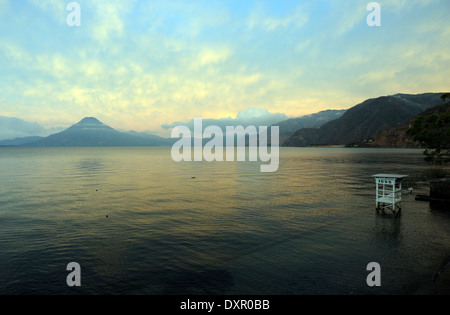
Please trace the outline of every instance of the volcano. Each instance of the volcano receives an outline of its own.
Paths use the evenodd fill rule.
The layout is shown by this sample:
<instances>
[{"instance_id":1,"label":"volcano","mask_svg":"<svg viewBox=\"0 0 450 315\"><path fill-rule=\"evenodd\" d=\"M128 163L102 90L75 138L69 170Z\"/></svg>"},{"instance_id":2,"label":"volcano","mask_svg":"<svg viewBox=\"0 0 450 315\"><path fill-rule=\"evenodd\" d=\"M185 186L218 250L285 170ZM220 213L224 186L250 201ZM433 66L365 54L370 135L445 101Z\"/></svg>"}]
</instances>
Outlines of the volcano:
<instances>
[{"instance_id":1,"label":"volcano","mask_svg":"<svg viewBox=\"0 0 450 315\"><path fill-rule=\"evenodd\" d=\"M173 143L172 139L163 138L155 135L145 134L133 134L120 132L93 117L85 117L79 122L61 132L53 134L40 140L24 144L25 146L46 147L127 147L150 146L168 146Z\"/></svg>"}]
</instances>

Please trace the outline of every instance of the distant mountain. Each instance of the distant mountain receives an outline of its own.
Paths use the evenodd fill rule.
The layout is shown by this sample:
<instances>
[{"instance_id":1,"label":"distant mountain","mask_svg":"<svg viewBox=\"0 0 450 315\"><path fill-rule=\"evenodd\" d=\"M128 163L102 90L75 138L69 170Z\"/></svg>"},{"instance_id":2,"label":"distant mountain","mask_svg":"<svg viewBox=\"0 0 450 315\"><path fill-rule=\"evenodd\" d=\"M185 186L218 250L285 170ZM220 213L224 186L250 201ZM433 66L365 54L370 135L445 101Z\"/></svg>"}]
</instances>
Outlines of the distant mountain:
<instances>
[{"instance_id":1,"label":"distant mountain","mask_svg":"<svg viewBox=\"0 0 450 315\"><path fill-rule=\"evenodd\" d=\"M405 123L389 129L380 132L374 135L369 139L354 145L354 146L359 147L383 147L406 148L421 148L421 144L417 142L410 136L405 133L413 123L417 116L411 120ZM450 111L450 102L445 104L435 106L422 112L420 115L426 117L435 114L439 114L444 113Z\"/></svg>"},{"instance_id":2,"label":"distant mountain","mask_svg":"<svg viewBox=\"0 0 450 315\"><path fill-rule=\"evenodd\" d=\"M38 140L43 139L43 137L35 136L28 136L30 137L14 138L16 139L4 140L0 141L0 146L16 146L23 145L27 143L33 142Z\"/></svg>"},{"instance_id":3,"label":"distant mountain","mask_svg":"<svg viewBox=\"0 0 450 315\"><path fill-rule=\"evenodd\" d=\"M358 143L369 138L374 134L406 122L419 114L428 108L444 103L441 99L442 93L426 93L417 95L399 94L370 99L349 109L339 118L329 122L318 128L305 128L297 131L283 143L283 146L336 145L347 145L353 143Z\"/></svg>"},{"instance_id":4,"label":"distant mountain","mask_svg":"<svg viewBox=\"0 0 450 315\"><path fill-rule=\"evenodd\" d=\"M340 118L347 110L326 110L316 113L312 114L290 119L285 120L273 125L274 126L279 126L280 136L280 143L282 143L298 130L305 128L318 128L330 121Z\"/></svg>"},{"instance_id":5,"label":"distant mountain","mask_svg":"<svg viewBox=\"0 0 450 315\"><path fill-rule=\"evenodd\" d=\"M87 117L63 131L33 142L23 144L24 146L55 147L119 147L123 146L127 147L142 146L164 146L173 144L172 139L167 139L152 135L133 134L120 132L92 117Z\"/></svg>"}]
</instances>

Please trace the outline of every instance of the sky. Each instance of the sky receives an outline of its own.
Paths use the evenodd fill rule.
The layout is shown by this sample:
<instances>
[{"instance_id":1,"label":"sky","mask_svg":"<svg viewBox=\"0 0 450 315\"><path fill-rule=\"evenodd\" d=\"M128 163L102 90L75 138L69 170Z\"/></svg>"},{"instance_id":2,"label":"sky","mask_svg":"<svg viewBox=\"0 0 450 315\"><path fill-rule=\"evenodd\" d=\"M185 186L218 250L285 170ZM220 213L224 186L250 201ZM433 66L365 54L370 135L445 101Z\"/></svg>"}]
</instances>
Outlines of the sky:
<instances>
[{"instance_id":1,"label":"sky","mask_svg":"<svg viewBox=\"0 0 450 315\"><path fill-rule=\"evenodd\" d=\"M38 124L44 128L67 127L90 115L117 129L141 131L148 130L163 135L174 122L190 121L194 118L214 119L269 115L296 117L328 109L347 109L370 98L401 93L445 92L450 90L450 0L400 0L378 1L381 8L381 26L370 27L367 23L369 1L361 0L206 0L165 0L159 1L79 0L81 26L69 26L67 22L69 0L0 0L0 116L15 117Z\"/></svg>"}]
</instances>

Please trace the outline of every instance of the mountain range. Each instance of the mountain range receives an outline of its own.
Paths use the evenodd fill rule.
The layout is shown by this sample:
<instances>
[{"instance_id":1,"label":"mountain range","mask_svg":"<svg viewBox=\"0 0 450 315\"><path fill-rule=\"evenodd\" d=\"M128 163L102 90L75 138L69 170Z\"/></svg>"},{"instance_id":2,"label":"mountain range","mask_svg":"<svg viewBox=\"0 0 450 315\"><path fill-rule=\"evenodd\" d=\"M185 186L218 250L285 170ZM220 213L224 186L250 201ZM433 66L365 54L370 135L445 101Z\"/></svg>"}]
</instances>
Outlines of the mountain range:
<instances>
[{"instance_id":1,"label":"mountain range","mask_svg":"<svg viewBox=\"0 0 450 315\"><path fill-rule=\"evenodd\" d=\"M369 99L347 110L327 110L313 114L281 121L274 125L279 126L280 134L280 145L293 147L320 145L357 145L366 144L370 141L374 145L383 146L383 140L374 143L374 139L381 139L382 135L393 128L406 128L404 124L423 112L437 105L443 104L441 97L443 93L426 93L417 95L407 94L399 94ZM170 146L178 139L164 138L148 133L122 132L112 128L93 117L86 117L79 122L60 132L52 134L46 137L26 137L0 141L0 146L64 147L105 147ZM401 139L396 142L384 143L387 147L396 146L405 146L406 137L402 143ZM391 133L403 134L400 129ZM374 138L376 134L378 138Z\"/></svg>"},{"instance_id":2,"label":"mountain range","mask_svg":"<svg viewBox=\"0 0 450 315\"><path fill-rule=\"evenodd\" d=\"M280 138L280 143L282 143L298 130L305 128L318 128L330 121L336 120L342 116L347 110L326 110L316 113L295 118L291 118L280 122L272 126L279 126Z\"/></svg>"},{"instance_id":3,"label":"mountain range","mask_svg":"<svg viewBox=\"0 0 450 315\"><path fill-rule=\"evenodd\" d=\"M113 147L127 146L131 147L142 146L171 146L177 139L159 137L145 132L140 133L133 131L124 132L116 130L93 117L87 117L63 131L44 137L34 136L24 137L0 141L0 146L21 146L44 147L100 147L104 146ZM314 114L286 120L280 122L280 139L286 138L298 129L305 127L319 127L324 123L341 116L346 110L328 110ZM203 128L217 121L216 120L204 120ZM203 144L209 142L209 139L204 139Z\"/></svg>"},{"instance_id":4,"label":"mountain range","mask_svg":"<svg viewBox=\"0 0 450 315\"><path fill-rule=\"evenodd\" d=\"M443 93L425 93L416 95L406 94L398 94L390 96L384 96L367 100L347 110L340 118L330 121L318 128L304 128L297 131L285 141L281 145L295 147L301 146L324 145L347 145L363 141L384 130L389 129L406 122L417 116L425 110L443 103L441 97Z\"/></svg>"}]
</instances>

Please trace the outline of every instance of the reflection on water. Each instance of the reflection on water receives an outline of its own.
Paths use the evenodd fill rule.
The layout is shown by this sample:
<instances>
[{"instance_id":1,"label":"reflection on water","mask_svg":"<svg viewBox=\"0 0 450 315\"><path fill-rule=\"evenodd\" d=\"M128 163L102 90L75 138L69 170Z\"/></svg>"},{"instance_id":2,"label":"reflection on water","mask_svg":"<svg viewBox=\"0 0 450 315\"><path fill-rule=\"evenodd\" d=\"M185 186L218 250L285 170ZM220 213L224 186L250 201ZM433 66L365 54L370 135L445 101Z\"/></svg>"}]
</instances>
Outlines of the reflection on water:
<instances>
[{"instance_id":1,"label":"reflection on water","mask_svg":"<svg viewBox=\"0 0 450 315\"><path fill-rule=\"evenodd\" d=\"M104 169L104 164L101 158L95 158L97 159L89 158L88 158L78 161L75 167L76 171L83 174L90 175L94 175L97 173L101 173Z\"/></svg>"},{"instance_id":2,"label":"reflection on water","mask_svg":"<svg viewBox=\"0 0 450 315\"><path fill-rule=\"evenodd\" d=\"M404 194L401 215L397 217L376 215L375 207L375 184L370 175L387 172L410 174L417 172L423 160L421 150L313 149L281 149L279 171L274 173L260 173L260 162L174 163L167 148L0 148L0 171L2 175L0 190L0 293L160 294L396 294L410 291L412 282L429 277L441 263L450 242L450 216L441 210L430 209L428 203L416 202L413 195ZM376 290L366 286L367 264L373 261L380 263L383 271L383 286ZM65 284L67 262L77 261L82 267L82 287L70 288ZM426 195L427 186L417 186L413 192Z\"/></svg>"},{"instance_id":3,"label":"reflection on water","mask_svg":"<svg viewBox=\"0 0 450 315\"><path fill-rule=\"evenodd\" d=\"M449 216L450 214L449 210L449 205L448 203L440 202L429 202L429 206L431 211L435 213L438 213L445 216Z\"/></svg>"},{"instance_id":4,"label":"reflection on water","mask_svg":"<svg viewBox=\"0 0 450 315\"><path fill-rule=\"evenodd\" d=\"M388 219L385 215L380 214L375 216L374 232L374 236L381 241L386 241L391 242L397 246L400 246L404 237L402 229L402 215L396 216L392 216Z\"/></svg>"}]
</instances>

